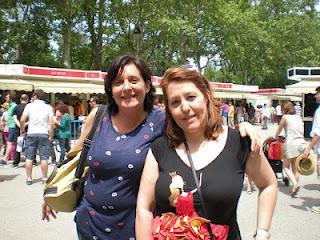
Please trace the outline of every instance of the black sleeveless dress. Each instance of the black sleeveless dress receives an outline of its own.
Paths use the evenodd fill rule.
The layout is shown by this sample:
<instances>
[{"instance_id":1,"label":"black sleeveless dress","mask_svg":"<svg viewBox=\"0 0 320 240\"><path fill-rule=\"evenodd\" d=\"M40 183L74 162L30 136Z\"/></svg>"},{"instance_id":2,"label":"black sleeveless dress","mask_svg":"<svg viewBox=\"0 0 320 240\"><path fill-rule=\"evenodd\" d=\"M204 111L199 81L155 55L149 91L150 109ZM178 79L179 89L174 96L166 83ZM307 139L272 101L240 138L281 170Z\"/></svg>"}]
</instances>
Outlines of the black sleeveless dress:
<instances>
[{"instance_id":1,"label":"black sleeveless dress","mask_svg":"<svg viewBox=\"0 0 320 240\"><path fill-rule=\"evenodd\" d=\"M241 239L240 233L237 222L237 207L243 185L245 165L250 152L250 142L249 138L242 138L238 130L229 128L226 144L223 150L209 165L197 171L198 179L202 174L202 179L201 188L209 218L212 222L217 224L228 225L230 229L229 232L228 240L235 240ZM184 163L169 142L167 137L163 136L154 141L151 146L151 150L159 166L159 177L156 183L156 187L155 191L156 197L156 215L167 212L175 212L175 208L172 199L172 186L180 183L183 179L183 192L189 192L196 188L193 177L191 168ZM202 216L200 201L196 191L194 194L194 203L195 209L200 216Z\"/></svg>"}]
</instances>

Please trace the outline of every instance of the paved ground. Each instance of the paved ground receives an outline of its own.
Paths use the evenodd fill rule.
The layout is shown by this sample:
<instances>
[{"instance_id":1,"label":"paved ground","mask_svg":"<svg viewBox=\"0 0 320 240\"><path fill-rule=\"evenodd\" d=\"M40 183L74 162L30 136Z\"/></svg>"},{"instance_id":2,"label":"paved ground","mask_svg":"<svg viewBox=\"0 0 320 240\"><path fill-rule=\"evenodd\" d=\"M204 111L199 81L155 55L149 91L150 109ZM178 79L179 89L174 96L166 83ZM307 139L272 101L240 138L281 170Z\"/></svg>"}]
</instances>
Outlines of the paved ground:
<instances>
[{"instance_id":1,"label":"paved ground","mask_svg":"<svg viewBox=\"0 0 320 240\"><path fill-rule=\"evenodd\" d=\"M54 220L49 223L41 220L42 187L40 179L40 166L35 167L33 176L35 180L33 185L29 186L25 185L25 170L22 165L19 169L14 169L10 167L4 168L0 168L0 178L4 180L0 184L0 240L10 240L15 239L20 240L68 240L77 239L75 229L75 225L73 221L74 213L69 214L63 213L58 213L58 219ZM315 175L309 176L303 176L301 179L301 189L297 198L292 199L288 194L290 188L285 186L279 178L279 189L278 200L271 229L272 239L277 240L283 239L290 240L316 240L320 239L320 215L311 212L310 208L315 204L320 204L320 182ZM252 235L255 229L257 202L257 191L250 195L243 191L240 201L238 211L238 218L241 232L244 240L248 239L252 239ZM274 131L275 126L270 126L268 130L263 131L256 127L261 140L271 135Z\"/></svg>"}]
</instances>

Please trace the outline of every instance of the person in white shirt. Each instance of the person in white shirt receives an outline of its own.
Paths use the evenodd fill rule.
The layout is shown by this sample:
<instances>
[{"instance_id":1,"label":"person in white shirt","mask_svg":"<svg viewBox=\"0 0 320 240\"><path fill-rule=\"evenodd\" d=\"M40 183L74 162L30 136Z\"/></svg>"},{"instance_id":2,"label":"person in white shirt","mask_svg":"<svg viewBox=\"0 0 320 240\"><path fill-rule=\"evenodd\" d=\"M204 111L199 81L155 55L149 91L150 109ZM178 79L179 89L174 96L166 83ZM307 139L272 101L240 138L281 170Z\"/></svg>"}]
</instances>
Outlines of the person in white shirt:
<instances>
[{"instance_id":1,"label":"person in white shirt","mask_svg":"<svg viewBox=\"0 0 320 240\"><path fill-rule=\"evenodd\" d=\"M301 106L299 102L296 102L295 105L296 115L301 116L302 116L301 113Z\"/></svg>"},{"instance_id":2,"label":"person in white shirt","mask_svg":"<svg viewBox=\"0 0 320 240\"><path fill-rule=\"evenodd\" d=\"M306 147L306 143L303 135L304 129L302 118L296 114L294 106L292 102L288 101L282 104L282 111L283 115L275 134L276 139L284 128L285 134L285 143L283 149L283 156L282 160L283 164L283 169L292 184L292 189L290 192L291 197L295 198L300 188L299 181L300 175L295 166L295 159L299 156L304 152Z\"/></svg>"},{"instance_id":3,"label":"person in white shirt","mask_svg":"<svg viewBox=\"0 0 320 240\"><path fill-rule=\"evenodd\" d=\"M281 105L279 101L277 106L276 107L276 111L278 125L280 123L282 116L282 114Z\"/></svg>"},{"instance_id":4,"label":"person in white shirt","mask_svg":"<svg viewBox=\"0 0 320 240\"><path fill-rule=\"evenodd\" d=\"M42 184L46 181L48 169L48 162L50 154L50 142L53 137L53 127L54 123L53 118L53 111L51 106L47 104L42 100L45 95L44 91L41 89L36 89L33 94L33 102L28 104L27 105L24 110L22 116L20 120L20 124L21 134L25 134L25 124L28 119L28 123L29 121L27 136L28 146L26 154L26 171L27 177L26 184L31 186L32 182L32 163L35 159L38 148L39 150L41 164L42 176Z\"/></svg>"},{"instance_id":5,"label":"person in white shirt","mask_svg":"<svg viewBox=\"0 0 320 240\"><path fill-rule=\"evenodd\" d=\"M314 149L314 151L317 157L317 174L319 178L320 176L320 107L319 105L314 115L312 128L310 136L312 137L312 139L310 143L307 147L304 153L304 157L308 157L312 149ZM317 103L320 103L320 86L316 88L316 92L315 96ZM320 205L312 206L311 210L316 213L320 214Z\"/></svg>"},{"instance_id":6,"label":"person in white shirt","mask_svg":"<svg viewBox=\"0 0 320 240\"><path fill-rule=\"evenodd\" d=\"M264 104L263 108L262 109L262 129L268 129L268 122L270 118L270 110L267 105L268 104Z\"/></svg>"}]
</instances>

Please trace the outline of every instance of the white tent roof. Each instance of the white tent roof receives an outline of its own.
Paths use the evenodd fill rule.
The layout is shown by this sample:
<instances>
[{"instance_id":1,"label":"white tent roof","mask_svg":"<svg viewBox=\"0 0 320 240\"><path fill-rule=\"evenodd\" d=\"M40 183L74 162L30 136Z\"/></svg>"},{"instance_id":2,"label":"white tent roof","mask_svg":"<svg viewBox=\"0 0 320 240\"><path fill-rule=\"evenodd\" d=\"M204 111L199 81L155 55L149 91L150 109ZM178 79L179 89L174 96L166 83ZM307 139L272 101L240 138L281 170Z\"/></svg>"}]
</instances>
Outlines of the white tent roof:
<instances>
[{"instance_id":1,"label":"white tent roof","mask_svg":"<svg viewBox=\"0 0 320 240\"><path fill-rule=\"evenodd\" d=\"M291 85L287 85L286 88L289 92L302 94L303 93L305 94L310 93L315 93L315 89L320 86L320 81L307 81L303 80L299 82Z\"/></svg>"},{"instance_id":2,"label":"white tent roof","mask_svg":"<svg viewBox=\"0 0 320 240\"><path fill-rule=\"evenodd\" d=\"M44 92L51 93L87 93L91 94L94 93L98 94L105 93L104 89L104 85L100 84L96 84L83 82L74 83L59 81L40 81L36 80L4 79L0 79L0 90L17 90L32 91L37 88L41 88Z\"/></svg>"},{"instance_id":3,"label":"white tent roof","mask_svg":"<svg viewBox=\"0 0 320 240\"><path fill-rule=\"evenodd\" d=\"M26 91L32 91L34 90L34 86L32 82L26 80L14 79L0 79L0 90L9 90Z\"/></svg>"},{"instance_id":4,"label":"white tent roof","mask_svg":"<svg viewBox=\"0 0 320 240\"><path fill-rule=\"evenodd\" d=\"M233 99L244 99L251 100L264 99L268 98L265 96L261 96L257 94L248 93L234 92L227 92L213 91L213 96L216 98Z\"/></svg>"}]
</instances>

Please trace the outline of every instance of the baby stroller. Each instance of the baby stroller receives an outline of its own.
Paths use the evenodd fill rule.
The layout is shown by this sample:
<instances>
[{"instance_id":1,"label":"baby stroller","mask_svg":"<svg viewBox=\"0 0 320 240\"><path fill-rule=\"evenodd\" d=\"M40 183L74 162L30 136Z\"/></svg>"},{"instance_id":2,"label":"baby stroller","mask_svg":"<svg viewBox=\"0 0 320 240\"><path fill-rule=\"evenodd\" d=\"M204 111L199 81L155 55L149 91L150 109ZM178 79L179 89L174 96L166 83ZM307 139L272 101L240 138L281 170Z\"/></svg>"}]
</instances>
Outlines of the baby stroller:
<instances>
[{"instance_id":1,"label":"baby stroller","mask_svg":"<svg viewBox=\"0 0 320 240\"><path fill-rule=\"evenodd\" d=\"M281 176L281 178L285 185L285 186L289 186L289 182L288 178L284 176L283 172L283 168L281 159L282 155L282 148L285 141L285 137L280 136L276 139L272 137L266 139L263 144L262 147L263 152L268 161L272 168L275 174L277 179L278 179L278 172Z\"/></svg>"}]
</instances>

